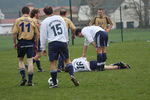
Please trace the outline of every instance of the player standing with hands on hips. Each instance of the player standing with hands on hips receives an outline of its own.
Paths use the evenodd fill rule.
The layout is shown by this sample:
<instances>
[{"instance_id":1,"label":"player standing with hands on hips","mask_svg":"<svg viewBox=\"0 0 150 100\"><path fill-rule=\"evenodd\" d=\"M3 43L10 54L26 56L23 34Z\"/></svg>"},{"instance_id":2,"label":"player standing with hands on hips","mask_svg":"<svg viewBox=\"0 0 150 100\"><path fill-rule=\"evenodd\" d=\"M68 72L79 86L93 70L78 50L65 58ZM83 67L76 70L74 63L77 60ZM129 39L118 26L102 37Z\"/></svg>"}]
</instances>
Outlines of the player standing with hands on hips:
<instances>
[{"instance_id":1,"label":"player standing with hands on hips","mask_svg":"<svg viewBox=\"0 0 150 100\"><path fill-rule=\"evenodd\" d=\"M107 58L106 54L106 50L108 39L108 34L105 30L98 26L88 26L84 27L81 31L81 29L76 29L76 36L81 37L85 37L85 39L83 49L82 57L86 57L86 55L87 49L89 44L91 44L96 48L97 58L97 69L98 71L102 71L104 70L104 66Z\"/></svg>"},{"instance_id":2,"label":"player standing with hands on hips","mask_svg":"<svg viewBox=\"0 0 150 100\"><path fill-rule=\"evenodd\" d=\"M19 61L19 68L22 79L20 85L20 86L24 86L26 83L26 81L28 86L32 86L33 84L32 85L33 71L33 57L32 59L34 50L34 43L37 47L37 44L39 33L38 29L34 22L32 18L31 19L29 15L30 9L28 7L24 7L23 6L22 11L23 16L17 19L16 20L14 25L12 29L13 39L14 48L17 48L17 52ZM25 54L27 55L28 71L28 81L27 83L25 72L24 58ZM18 40L18 43L16 43L16 40Z\"/></svg>"},{"instance_id":3,"label":"player standing with hands on hips","mask_svg":"<svg viewBox=\"0 0 150 100\"><path fill-rule=\"evenodd\" d=\"M69 58L69 53L67 44L68 40L68 31L65 23L62 17L61 17L57 15L53 15L53 11L52 7L48 6L46 7L45 7L43 11L47 16L48 17L44 19L41 25L40 31L41 35L40 33L41 48L43 53L46 52L46 42L48 39L48 52L50 64L50 72L52 79L52 80L54 84L49 88L56 88L58 87L57 80L57 68L56 63L57 65L58 56L60 55L62 56L64 60L67 65L65 66L68 68L70 77L72 82L73 82L75 86L79 86L79 82L76 79L74 75L73 67Z\"/></svg>"}]
</instances>

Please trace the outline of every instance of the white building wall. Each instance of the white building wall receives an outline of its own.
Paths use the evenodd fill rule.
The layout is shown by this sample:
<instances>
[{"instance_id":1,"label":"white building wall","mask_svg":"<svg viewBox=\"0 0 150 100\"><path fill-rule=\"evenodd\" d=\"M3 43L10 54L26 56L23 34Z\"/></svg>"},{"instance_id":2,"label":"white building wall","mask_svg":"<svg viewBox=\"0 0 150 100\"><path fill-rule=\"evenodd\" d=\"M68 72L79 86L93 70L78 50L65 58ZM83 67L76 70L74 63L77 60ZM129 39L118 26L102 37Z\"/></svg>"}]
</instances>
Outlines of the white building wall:
<instances>
[{"instance_id":1,"label":"white building wall","mask_svg":"<svg viewBox=\"0 0 150 100\"><path fill-rule=\"evenodd\" d=\"M0 24L0 35L5 34L11 34L11 31L13 24Z\"/></svg>"}]
</instances>

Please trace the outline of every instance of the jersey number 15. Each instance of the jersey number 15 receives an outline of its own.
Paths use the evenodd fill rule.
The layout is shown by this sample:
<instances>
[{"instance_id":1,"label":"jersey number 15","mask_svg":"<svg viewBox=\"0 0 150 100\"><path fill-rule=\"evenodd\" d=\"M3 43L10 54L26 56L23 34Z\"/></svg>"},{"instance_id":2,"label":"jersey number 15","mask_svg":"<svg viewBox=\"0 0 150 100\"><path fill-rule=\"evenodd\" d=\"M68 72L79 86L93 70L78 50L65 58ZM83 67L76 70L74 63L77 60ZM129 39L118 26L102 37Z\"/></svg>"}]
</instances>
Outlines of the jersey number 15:
<instances>
[{"instance_id":1,"label":"jersey number 15","mask_svg":"<svg viewBox=\"0 0 150 100\"><path fill-rule=\"evenodd\" d=\"M53 30L54 34L54 36L61 35L62 33L62 29L60 25L62 24L57 24L55 25L54 25L50 28Z\"/></svg>"}]
</instances>

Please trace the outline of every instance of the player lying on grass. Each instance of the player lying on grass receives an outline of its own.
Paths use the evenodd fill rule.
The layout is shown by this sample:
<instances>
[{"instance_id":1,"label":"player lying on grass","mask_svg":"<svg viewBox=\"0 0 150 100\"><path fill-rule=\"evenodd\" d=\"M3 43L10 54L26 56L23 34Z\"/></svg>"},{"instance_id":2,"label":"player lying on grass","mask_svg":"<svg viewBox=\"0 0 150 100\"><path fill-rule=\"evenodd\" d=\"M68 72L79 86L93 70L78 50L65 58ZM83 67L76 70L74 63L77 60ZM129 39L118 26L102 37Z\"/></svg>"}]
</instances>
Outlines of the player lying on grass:
<instances>
[{"instance_id":1,"label":"player lying on grass","mask_svg":"<svg viewBox=\"0 0 150 100\"><path fill-rule=\"evenodd\" d=\"M86 71L100 71L98 70L97 69L97 61L90 61L89 63L85 57L79 57L81 58L77 58L72 61L72 65L73 65L74 72L80 72L83 71L81 72ZM109 64L111 65L106 65L104 66L104 70L120 69L127 69L131 67L129 65L122 62L117 62L119 63ZM65 69L66 73L67 71L67 66Z\"/></svg>"}]
</instances>

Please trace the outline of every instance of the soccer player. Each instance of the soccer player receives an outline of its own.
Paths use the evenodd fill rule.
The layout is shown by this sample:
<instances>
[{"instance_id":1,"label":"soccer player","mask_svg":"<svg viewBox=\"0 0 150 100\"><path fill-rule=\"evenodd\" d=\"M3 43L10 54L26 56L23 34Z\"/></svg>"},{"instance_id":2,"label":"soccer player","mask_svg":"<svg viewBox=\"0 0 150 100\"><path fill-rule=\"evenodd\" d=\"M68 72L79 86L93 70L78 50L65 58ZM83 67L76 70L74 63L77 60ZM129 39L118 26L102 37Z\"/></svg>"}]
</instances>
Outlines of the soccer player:
<instances>
[{"instance_id":1,"label":"soccer player","mask_svg":"<svg viewBox=\"0 0 150 100\"><path fill-rule=\"evenodd\" d=\"M73 69L74 67L74 72L78 72L91 71L97 71L97 61L90 61L89 63L85 57L79 57L81 58L77 58L72 61ZM127 69L131 67L127 64L122 62L118 62L118 63L111 64L109 65L105 65L104 68L105 70L120 69ZM65 70L67 73L67 68Z\"/></svg>"},{"instance_id":2,"label":"soccer player","mask_svg":"<svg viewBox=\"0 0 150 100\"><path fill-rule=\"evenodd\" d=\"M69 54L67 42L68 42L68 33L66 25L62 17L57 15L53 15L53 11L52 7L48 6L43 9L44 12L47 16L48 17L44 19L41 25L40 32L40 39L42 52L45 53L46 51L46 42L48 39L48 52L50 64L50 72L52 79L52 80L54 84L49 88L57 88L57 70L56 63L57 65L58 56L60 55L62 56L64 60L67 65L65 66L67 66L69 70L69 74L72 82L73 82L75 86L79 86L79 82L76 79L74 75L73 67L69 58Z\"/></svg>"},{"instance_id":3,"label":"soccer player","mask_svg":"<svg viewBox=\"0 0 150 100\"><path fill-rule=\"evenodd\" d=\"M44 71L41 66L40 59L41 55L40 44L40 40L38 37L38 48L35 48L35 50L33 56L34 56L33 59L33 63L36 63L38 70L38 72L43 72ZM40 29L40 24L39 19L40 13L39 9L34 8L31 12L30 15L30 16L33 20L37 26L39 31Z\"/></svg>"},{"instance_id":4,"label":"soccer player","mask_svg":"<svg viewBox=\"0 0 150 100\"><path fill-rule=\"evenodd\" d=\"M13 39L13 45L15 49L16 47L19 61L19 65L20 73L22 77L22 79L20 85L20 86L24 86L26 83L26 81L28 86L32 86L33 84L32 85L33 73L33 54L35 41L37 41L37 38L39 34L39 32L37 28L37 27L32 19L31 17L30 19L29 13L30 11L28 7L24 7L23 6L22 11L23 16L17 19L16 20L14 25L12 29ZM27 55L28 71L28 83L26 79L25 69L24 60L23 62L25 54ZM15 41L18 40L18 42Z\"/></svg>"},{"instance_id":5,"label":"soccer player","mask_svg":"<svg viewBox=\"0 0 150 100\"><path fill-rule=\"evenodd\" d=\"M80 28L76 29L76 36L81 37L85 37L84 45L83 48L82 57L86 57L86 55L87 49L89 44L91 44L96 48L97 58L97 70L101 70L102 71L104 70L104 66L107 58L106 54L106 50L108 38L108 34L105 30L98 26L87 26L85 27L81 30Z\"/></svg>"},{"instance_id":6,"label":"soccer player","mask_svg":"<svg viewBox=\"0 0 150 100\"><path fill-rule=\"evenodd\" d=\"M60 11L60 15L64 20L68 29L68 32L70 28L72 32L72 37L74 40L75 36L74 34L76 29L76 28L72 21L68 18L66 17L67 11L65 9L61 9ZM61 69L64 69L64 62L63 57L59 56L58 63L58 72L60 70L61 72Z\"/></svg>"},{"instance_id":7,"label":"soccer player","mask_svg":"<svg viewBox=\"0 0 150 100\"><path fill-rule=\"evenodd\" d=\"M94 25L102 27L106 32L109 32L111 29L113 25L113 24L109 17L106 16L105 13L104 9L100 8L99 10L98 8L97 15L99 15L95 17L90 23L90 25Z\"/></svg>"}]
</instances>

